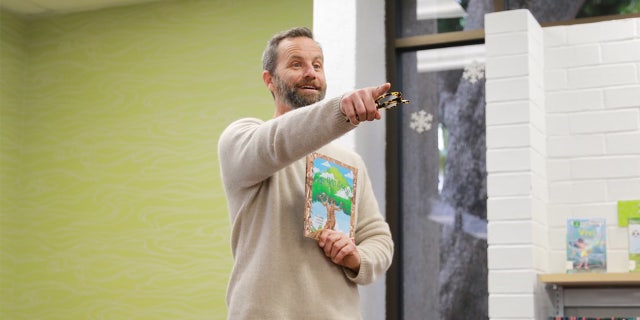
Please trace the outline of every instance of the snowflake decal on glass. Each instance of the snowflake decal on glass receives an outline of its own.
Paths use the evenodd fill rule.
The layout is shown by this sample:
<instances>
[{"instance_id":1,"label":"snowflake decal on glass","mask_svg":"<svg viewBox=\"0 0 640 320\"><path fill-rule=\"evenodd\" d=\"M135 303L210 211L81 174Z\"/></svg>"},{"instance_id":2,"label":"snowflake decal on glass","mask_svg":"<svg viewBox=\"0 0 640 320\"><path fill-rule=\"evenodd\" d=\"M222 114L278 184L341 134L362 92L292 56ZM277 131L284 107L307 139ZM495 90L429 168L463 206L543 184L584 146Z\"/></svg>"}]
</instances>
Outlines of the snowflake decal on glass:
<instances>
[{"instance_id":1,"label":"snowflake decal on glass","mask_svg":"<svg viewBox=\"0 0 640 320\"><path fill-rule=\"evenodd\" d=\"M467 80L473 84L477 82L479 80L484 78L484 74L485 68L484 64L482 64L474 60L471 64L467 65L464 69L463 75L462 77Z\"/></svg>"},{"instance_id":2,"label":"snowflake decal on glass","mask_svg":"<svg viewBox=\"0 0 640 320\"><path fill-rule=\"evenodd\" d=\"M411 117L410 128L420 133L430 130L432 126L433 115L423 110L419 110L421 111L411 113Z\"/></svg>"}]
</instances>

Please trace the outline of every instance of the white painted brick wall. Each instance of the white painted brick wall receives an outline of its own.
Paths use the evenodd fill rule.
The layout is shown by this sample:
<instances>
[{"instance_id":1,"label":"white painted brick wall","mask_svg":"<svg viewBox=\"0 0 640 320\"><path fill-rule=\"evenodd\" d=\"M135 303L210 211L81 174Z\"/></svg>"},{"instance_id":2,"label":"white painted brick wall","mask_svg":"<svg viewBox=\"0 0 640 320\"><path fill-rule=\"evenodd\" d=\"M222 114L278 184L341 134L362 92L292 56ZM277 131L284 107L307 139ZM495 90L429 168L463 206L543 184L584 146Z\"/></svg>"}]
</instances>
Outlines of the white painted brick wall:
<instances>
[{"instance_id":1,"label":"white painted brick wall","mask_svg":"<svg viewBox=\"0 0 640 320\"><path fill-rule=\"evenodd\" d=\"M591 66L580 68L568 69L567 74L568 86L575 89L586 88L595 88L611 86L618 86L636 84L638 83L638 78L635 64L629 63L622 64Z\"/></svg>"},{"instance_id":2,"label":"white painted brick wall","mask_svg":"<svg viewBox=\"0 0 640 320\"><path fill-rule=\"evenodd\" d=\"M606 108L624 108L635 107L640 106L640 86L636 85L631 86L619 87L608 88L604 90L604 104ZM637 54L640 56L640 53Z\"/></svg>"},{"instance_id":3,"label":"white painted brick wall","mask_svg":"<svg viewBox=\"0 0 640 320\"><path fill-rule=\"evenodd\" d=\"M637 199L640 192L640 178L636 178L624 179L619 179L607 181L607 188L608 194L607 201L616 201L619 199Z\"/></svg>"},{"instance_id":4,"label":"white painted brick wall","mask_svg":"<svg viewBox=\"0 0 640 320\"><path fill-rule=\"evenodd\" d=\"M384 0L313 0L313 29L315 37L323 46L328 87L327 98L358 88L380 84L386 81L385 69ZM385 139L385 121L377 121L341 137L336 142L348 148L356 150L363 158L367 165L376 197L382 210L385 208L385 151L381 144ZM379 320L385 319L385 277L383 276L368 286L359 286L362 316L364 319Z\"/></svg>"},{"instance_id":5,"label":"white painted brick wall","mask_svg":"<svg viewBox=\"0 0 640 320\"><path fill-rule=\"evenodd\" d=\"M490 291L500 294L505 294L532 293L535 291L532 290L535 286L537 279L537 274L530 270L512 270L508 271L493 271L488 274L488 286Z\"/></svg>"},{"instance_id":6,"label":"white painted brick wall","mask_svg":"<svg viewBox=\"0 0 640 320\"><path fill-rule=\"evenodd\" d=\"M570 133L575 134L601 133L616 132L622 132L637 131L640 125L638 119L640 110L636 109L631 109L615 110L603 112L575 113L569 115L569 127Z\"/></svg>"},{"instance_id":7,"label":"white painted brick wall","mask_svg":"<svg viewBox=\"0 0 640 320\"><path fill-rule=\"evenodd\" d=\"M548 111L554 113L572 112L581 111L600 110L604 109L605 102L603 97L604 95L603 91L599 89L587 89L585 90L580 90L560 91L550 92L546 97L546 106Z\"/></svg>"},{"instance_id":8,"label":"white painted brick wall","mask_svg":"<svg viewBox=\"0 0 640 320\"><path fill-rule=\"evenodd\" d=\"M568 218L589 218L604 217L607 221L608 244L607 259L609 272L626 272L628 261L626 228L617 227L617 200L640 199L640 18L577 25L541 28L526 9L488 14L485 19L486 54L487 148L489 299L490 319L545 319L549 311L548 300L536 279L536 273L563 273L566 260L566 222Z\"/></svg>"},{"instance_id":9,"label":"white painted brick wall","mask_svg":"<svg viewBox=\"0 0 640 320\"><path fill-rule=\"evenodd\" d=\"M529 302L534 299L534 294L496 294L489 297L489 317L492 319L532 319L534 316L534 309L533 304Z\"/></svg>"}]
</instances>

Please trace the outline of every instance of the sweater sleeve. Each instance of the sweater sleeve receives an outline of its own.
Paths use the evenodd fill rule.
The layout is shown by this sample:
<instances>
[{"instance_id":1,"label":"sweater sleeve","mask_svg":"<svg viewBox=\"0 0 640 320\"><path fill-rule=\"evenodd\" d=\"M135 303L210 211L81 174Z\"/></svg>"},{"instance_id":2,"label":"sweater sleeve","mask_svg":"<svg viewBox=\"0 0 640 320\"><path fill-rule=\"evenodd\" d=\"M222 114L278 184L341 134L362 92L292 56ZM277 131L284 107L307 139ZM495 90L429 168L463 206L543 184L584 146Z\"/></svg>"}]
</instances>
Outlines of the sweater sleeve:
<instances>
[{"instance_id":1,"label":"sweater sleeve","mask_svg":"<svg viewBox=\"0 0 640 320\"><path fill-rule=\"evenodd\" d=\"M370 284L387 271L391 264L393 258L394 246L389 227L381 214L376 200L373 191L369 177L363 164L361 167L363 172L363 178L360 184L360 199L358 204L358 213L356 229L355 240L361 259L361 263L359 271L357 274L346 268L343 268L347 277L352 281L358 284L363 285Z\"/></svg>"},{"instance_id":2,"label":"sweater sleeve","mask_svg":"<svg viewBox=\"0 0 640 320\"><path fill-rule=\"evenodd\" d=\"M241 119L232 123L223 131L218 142L218 151L221 170L226 185L240 188L254 185L268 178L274 173L344 134L355 127L346 120L340 109L341 96L291 111L265 122L254 118Z\"/></svg>"}]
</instances>

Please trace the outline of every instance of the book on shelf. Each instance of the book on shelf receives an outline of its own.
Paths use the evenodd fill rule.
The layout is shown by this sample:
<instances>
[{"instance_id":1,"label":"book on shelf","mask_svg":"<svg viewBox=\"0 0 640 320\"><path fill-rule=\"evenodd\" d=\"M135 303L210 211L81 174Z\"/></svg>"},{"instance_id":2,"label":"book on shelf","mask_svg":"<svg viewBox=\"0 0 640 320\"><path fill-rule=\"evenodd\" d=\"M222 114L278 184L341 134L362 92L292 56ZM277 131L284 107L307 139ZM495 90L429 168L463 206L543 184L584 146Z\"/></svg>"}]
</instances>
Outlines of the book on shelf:
<instances>
[{"instance_id":1,"label":"book on shelf","mask_svg":"<svg viewBox=\"0 0 640 320\"><path fill-rule=\"evenodd\" d=\"M567 219L567 243L566 250L567 264L566 268L568 273L593 272L606 272L606 220L603 218L593 218L589 219Z\"/></svg>"},{"instance_id":2,"label":"book on shelf","mask_svg":"<svg viewBox=\"0 0 640 320\"><path fill-rule=\"evenodd\" d=\"M640 272L640 200L622 200L617 203L618 211L618 226L628 228L628 244L629 272Z\"/></svg>"},{"instance_id":3,"label":"book on shelf","mask_svg":"<svg viewBox=\"0 0 640 320\"><path fill-rule=\"evenodd\" d=\"M640 272L640 218L628 218L628 227L629 249L629 271L634 272Z\"/></svg>"},{"instance_id":4,"label":"book on shelf","mask_svg":"<svg viewBox=\"0 0 640 320\"><path fill-rule=\"evenodd\" d=\"M323 229L337 230L346 234L353 239L355 235L356 211L357 168L325 155L313 153L307 156L306 171L304 223L304 236L317 239Z\"/></svg>"}]
</instances>

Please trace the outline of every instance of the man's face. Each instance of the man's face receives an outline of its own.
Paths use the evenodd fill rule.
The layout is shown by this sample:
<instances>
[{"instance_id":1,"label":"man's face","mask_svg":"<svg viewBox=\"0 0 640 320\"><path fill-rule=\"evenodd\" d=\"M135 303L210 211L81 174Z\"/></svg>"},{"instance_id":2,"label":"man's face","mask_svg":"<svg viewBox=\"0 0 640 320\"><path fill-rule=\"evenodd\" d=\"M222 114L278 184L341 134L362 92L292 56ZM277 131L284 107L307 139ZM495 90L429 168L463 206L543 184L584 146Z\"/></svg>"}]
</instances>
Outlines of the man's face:
<instances>
[{"instance_id":1,"label":"man's face","mask_svg":"<svg viewBox=\"0 0 640 320\"><path fill-rule=\"evenodd\" d=\"M276 70L273 76L274 92L276 102L284 104L294 109L309 105L319 101L323 99L326 93L326 84L323 66L323 55L321 49L314 40L304 37L284 39L279 46L278 62Z\"/></svg>"}]
</instances>

